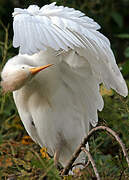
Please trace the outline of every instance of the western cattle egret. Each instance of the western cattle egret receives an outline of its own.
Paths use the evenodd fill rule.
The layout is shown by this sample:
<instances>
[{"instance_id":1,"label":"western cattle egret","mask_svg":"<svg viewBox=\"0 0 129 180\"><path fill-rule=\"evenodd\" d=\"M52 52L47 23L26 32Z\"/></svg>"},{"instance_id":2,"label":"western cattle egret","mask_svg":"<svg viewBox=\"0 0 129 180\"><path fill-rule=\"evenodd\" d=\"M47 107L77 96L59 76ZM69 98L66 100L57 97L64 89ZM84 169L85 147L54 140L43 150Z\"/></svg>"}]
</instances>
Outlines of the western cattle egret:
<instances>
[{"instance_id":1,"label":"western cattle egret","mask_svg":"<svg viewBox=\"0 0 129 180\"><path fill-rule=\"evenodd\" d=\"M120 95L127 96L128 92L126 84L121 74L117 65L112 51L110 47L110 43L108 39L97 30L101 28L94 20L86 16L81 12L72 8L60 6L56 6L56 2L40 8L34 4L25 9L15 8L13 15L14 19L13 26L14 31L13 46L15 47L19 47L19 54L8 61L5 65L2 72L2 80L1 84L4 92L13 91L13 96L21 119L28 133L36 143L47 148L49 154L54 156L55 163L59 162L64 166L66 165L68 160L76 148L88 133L90 124L95 127L98 121L97 110L101 111L103 108L103 100L99 92L99 84L102 83L108 88L112 88L117 91ZM83 162L85 158L84 154L82 152L76 161L77 162Z\"/></svg>"}]
</instances>

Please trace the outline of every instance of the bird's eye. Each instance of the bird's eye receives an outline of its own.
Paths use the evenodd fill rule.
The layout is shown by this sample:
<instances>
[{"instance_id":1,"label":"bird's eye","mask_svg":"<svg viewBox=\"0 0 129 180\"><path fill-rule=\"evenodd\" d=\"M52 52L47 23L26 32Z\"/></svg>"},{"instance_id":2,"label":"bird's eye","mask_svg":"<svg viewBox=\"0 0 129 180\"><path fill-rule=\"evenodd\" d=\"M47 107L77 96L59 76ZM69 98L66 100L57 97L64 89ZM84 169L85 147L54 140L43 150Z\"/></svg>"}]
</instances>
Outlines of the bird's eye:
<instances>
[{"instance_id":1,"label":"bird's eye","mask_svg":"<svg viewBox=\"0 0 129 180\"><path fill-rule=\"evenodd\" d=\"M25 67L22 67L22 69L25 69Z\"/></svg>"}]
</instances>

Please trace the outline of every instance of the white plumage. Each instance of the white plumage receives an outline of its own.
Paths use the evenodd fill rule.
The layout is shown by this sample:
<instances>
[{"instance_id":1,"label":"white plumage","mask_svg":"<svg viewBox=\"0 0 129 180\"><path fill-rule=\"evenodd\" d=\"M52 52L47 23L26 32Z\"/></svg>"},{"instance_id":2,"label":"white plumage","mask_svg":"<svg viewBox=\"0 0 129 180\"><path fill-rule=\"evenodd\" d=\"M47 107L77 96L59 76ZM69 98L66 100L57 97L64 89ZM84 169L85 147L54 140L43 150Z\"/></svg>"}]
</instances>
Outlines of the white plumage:
<instances>
[{"instance_id":1,"label":"white plumage","mask_svg":"<svg viewBox=\"0 0 129 180\"><path fill-rule=\"evenodd\" d=\"M9 90L13 92L15 102L22 121L29 135L41 146L46 146L50 154L52 155L56 154L56 158L65 166L68 160L83 138L88 133L90 124L94 125L95 127L98 121L97 110L102 110L103 106L103 100L99 92L99 84L104 83L107 88L112 88L122 95L127 96L128 92L126 84L120 72L111 49L109 40L97 30L101 27L94 21L94 20L86 16L81 12L72 8L54 5L57 3L51 3L53 4L43 6L41 9L35 5L29 6L29 9L23 9L15 8L13 15L14 19L13 27L14 29L13 47L19 47L19 55L9 60L6 64L2 72L2 85L5 91ZM30 75L30 69L47 64L54 64L53 66L41 71L35 75ZM84 160L83 152L77 161L79 162Z\"/></svg>"}]
</instances>

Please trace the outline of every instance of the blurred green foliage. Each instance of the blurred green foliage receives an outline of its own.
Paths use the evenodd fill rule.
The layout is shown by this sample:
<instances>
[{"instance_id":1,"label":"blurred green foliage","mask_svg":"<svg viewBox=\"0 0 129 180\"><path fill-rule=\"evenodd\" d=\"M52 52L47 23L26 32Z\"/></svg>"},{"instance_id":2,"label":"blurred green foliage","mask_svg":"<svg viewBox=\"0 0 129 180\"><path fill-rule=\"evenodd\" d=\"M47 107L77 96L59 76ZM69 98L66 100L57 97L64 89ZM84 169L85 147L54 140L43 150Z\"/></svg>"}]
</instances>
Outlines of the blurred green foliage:
<instances>
[{"instance_id":1,"label":"blurred green foliage","mask_svg":"<svg viewBox=\"0 0 129 180\"><path fill-rule=\"evenodd\" d=\"M39 151L39 147L34 144L25 145L20 142L26 133L19 119L11 94L2 95L2 91L0 88L0 179L6 179L12 175L14 179L46 179L61 179L58 171L54 168L52 160L48 161L43 159ZM65 5L83 11L87 16L91 17L100 24L102 28L100 31L110 39L112 48L114 52L117 61L126 80L129 86L129 9L129 0L57 0L57 5ZM115 140L101 132L92 137L90 142L91 152L96 163L99 172L102 178L106 180L128 179L128 171L126 163L121 150ZM30 0L26 1L18 0L0 0L0 70L9 58L17 54L19 50L12 47L12 41L13 35L12 24L13 20L11 15L15 7L20 7L25 8L32 4L38 4L40 7L48 3L55 2L52 0ZM129 107L129 98L123 98L114 93L111 96L107 95L104 96L105 104L104 110L99 113L99 125L107 125L117 132L128 148L129 148ZM88 166L85 171L79 174L76 178L66 177L66 179L95 179L95 176L91 166ZM1 161L4 161L4 167L2 166ZM34 156L33 152L37 153Z\"/></svg>"}]
</instances>

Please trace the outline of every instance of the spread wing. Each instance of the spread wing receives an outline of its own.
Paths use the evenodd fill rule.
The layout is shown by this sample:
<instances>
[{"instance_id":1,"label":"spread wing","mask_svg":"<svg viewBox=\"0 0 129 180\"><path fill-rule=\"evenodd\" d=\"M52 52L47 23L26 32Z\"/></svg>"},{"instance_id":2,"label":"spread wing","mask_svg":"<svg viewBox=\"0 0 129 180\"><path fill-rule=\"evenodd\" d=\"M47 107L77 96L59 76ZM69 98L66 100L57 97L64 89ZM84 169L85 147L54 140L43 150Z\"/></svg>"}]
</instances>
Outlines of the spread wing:
<instances>
[{"instance_id":1,"label":"spread wing","mask_svg":"<svg viewBox=\"0 0 129 180\"><path fill-rule=\"evenodd\" d=\"M63 50L68 51L68 47L74 49L75 45L77 47L84 47L82 43L80 41L70 30L77 32L80 32L80 34L84 34L92 37L92 32L90 32L90 28L91 29L97 30L100 26L90 18L86 17L84 14L79 11L75 10L74 9L61 6L55 6L55 3L51 3L53 4L43 6L40 10L39 7L35 5L31 5L28 9L23 9L15 8L13 15L14 17L14 21L13 25L14 31L14 36L13 43L14 47L18 47L21 46L19 50L21 54L27 53L28 54L32 54L38 52L39 50L43 50L49 47L54 48L52 49L58 50L62 49Z\"/></svg>"},{"instance_id":2,"label":"spread wing","mask_svg":"<svg viewBox=\"0 0 129 180\"><path fill-rule=\"evenodd\" d=\"M112 88L116 90L120 94L127 97L128 92L126 84L116 64L114 56L110 47L110 43L108 39L98 31L100 27L94 20L86 16L81 12L72 8L65 7L61 6L57 6L53 2L52 4L43 6L41 9L37 6L33 5L26 9L22 9L16 8L13 14L14 18L13 29L14 27L14 32L13 47L20 47L19 52L22 54L33 54L38 52L41 50L46 50L47 48L51 48L58 51L58 50L69 51L69 49L74 49L78 54L86 59L90 65L93 73L99 83L103 82L107 88ZM75 64L74 60L67 59L67 63L73 67L74 63L76 68L83 65L79 59Z\"/></svg>"}]
</instances>

